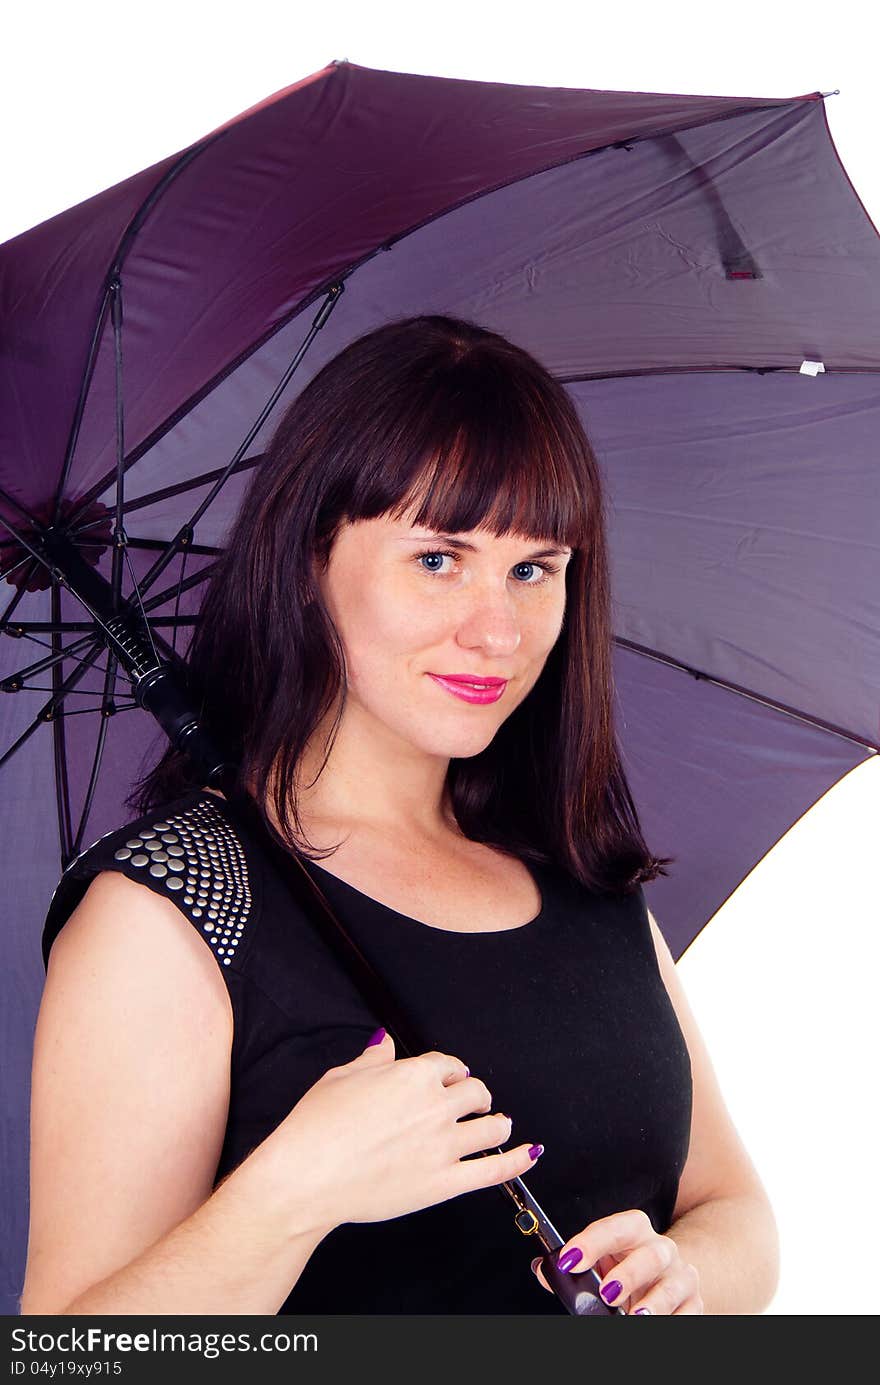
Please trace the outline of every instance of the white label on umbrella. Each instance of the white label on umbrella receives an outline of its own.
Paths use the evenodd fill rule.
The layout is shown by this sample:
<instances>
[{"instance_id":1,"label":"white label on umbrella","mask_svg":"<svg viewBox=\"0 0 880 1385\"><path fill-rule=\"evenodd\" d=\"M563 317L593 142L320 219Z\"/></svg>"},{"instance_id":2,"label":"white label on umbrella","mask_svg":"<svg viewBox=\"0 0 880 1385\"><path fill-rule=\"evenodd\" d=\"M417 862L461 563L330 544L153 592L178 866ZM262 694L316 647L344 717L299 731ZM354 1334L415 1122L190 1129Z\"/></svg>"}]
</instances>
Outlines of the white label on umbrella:
<instances>
[{"instance_id":1,"label":"white label on umbrella","mask_svg":"<svg viewBox=\"0 0 880 1385\"><path fill-rule=\"evenodd\" d=\"M804 360L799 369L799 373L806 374L814 377L820 372L824 373L825 369L824 364L820 361L816 361Z\"/></svg>"}]
</instances>

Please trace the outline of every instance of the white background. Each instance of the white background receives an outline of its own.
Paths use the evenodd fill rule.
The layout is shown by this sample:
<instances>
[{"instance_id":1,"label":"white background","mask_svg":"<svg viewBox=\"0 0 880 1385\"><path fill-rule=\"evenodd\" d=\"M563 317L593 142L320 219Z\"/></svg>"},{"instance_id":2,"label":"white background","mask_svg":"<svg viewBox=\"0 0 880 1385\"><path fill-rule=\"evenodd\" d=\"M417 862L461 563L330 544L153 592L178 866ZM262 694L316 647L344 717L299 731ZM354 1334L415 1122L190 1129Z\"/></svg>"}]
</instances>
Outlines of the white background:
<instances>
[{"instance_id":1,"label":"white background","mask_svg":"<svg viewBox=\"0 0 880 1385\"><path fill-rule=\"evenodd\" d=\"M311 17L301 5L252 0L237 7L154 0L149 5L81 1L8 8L3 21L5 57L0 99L4 147L0 240L5 240L191 143L237 113L335 59L397 71L534 85L737 96L787 97L841 89L826 102L831 131L844 166L875 225L880 225L880 126L875 98L880 26L871 5L741 1L734 6L634 0L593 10L585 3L446 3L437 6L327 2ZM878 862L880 855L880 764L875 756L830 791L751 873L682 958L679 969L734 1119L775 1206L782 1244L782 1276L770 1314L876 1314L880 1305L877 1202Z\"/></svg>"}]
</instances>

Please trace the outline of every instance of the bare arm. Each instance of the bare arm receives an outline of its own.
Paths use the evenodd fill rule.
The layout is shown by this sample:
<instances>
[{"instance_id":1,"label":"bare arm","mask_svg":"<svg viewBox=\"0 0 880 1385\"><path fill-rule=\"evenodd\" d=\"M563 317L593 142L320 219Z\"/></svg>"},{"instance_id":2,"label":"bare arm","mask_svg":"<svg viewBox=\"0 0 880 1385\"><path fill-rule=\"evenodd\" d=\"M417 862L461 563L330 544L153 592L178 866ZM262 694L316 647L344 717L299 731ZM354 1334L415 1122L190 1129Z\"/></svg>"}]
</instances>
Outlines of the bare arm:
<instances>
[{"instance_id":1,"label":"bare arm","mask_svg":"<svg viewBox=\"0 0 880 1385\"><path fill-rule=\"evenodd\" d=\"M31 1100L31 1182L29 1246L21 1313L274 1314L291 1290L315 1246L330 1229L311 1225L304 1180L292 1178L270 1135L212 1192L228 1116L233 1019L230 998L213 953L172 903L113 871L100 873L53 944L35 1035Z\"/></svg>"},{"instance_id":2,"label":"bare arm","mask_svg":"<svg viewBox=\"0 0 880 1385\"><path fill-rule=\"evenodd\" d=\"M669 1226L667 1234L676 1244L682 1257L698 1268L703 1312L710 1315L757 1315L763 1313L772 1301L778 1286L779 1250L775 1219L764 1195L744 1193L709 1198L693 1207Z\"/></svg>"},{"instance_id":3,"label":"bare arm","mask_svg":"<svg viewBox=\"0 0 880 1385\"><path fill-rule=\"evenodd\" d=\"M191 1315L274 1315L288 1296L325 1231L310 1226L305 1205L301 1222L290 1216L289 1194L285 1194L285 1215L281 1217L271 1195L271 1173L264 1165L260 1145L218 1188L194 1214L120 1270L80 1294L60 1312L64 1315L114 1314Z\"/></svg>"},{"instance_id":4,"label":"bare arm","mask_svg":"<svg viewBox=\"0 0 880 1385\"><path fill-rule=\"evenodd\" d=\"M648 914L660 971L688 1046L693 1076L693 1111L689 1152L681 1178L668 1236L676 1243L682 1256L699 1269L703 1307L706 1314L759 1314L771 1303L779 1283L779 1235L769 1198L727 1110L709 1055L662 932L649 910Z\"/></svg>"}]
</instances>

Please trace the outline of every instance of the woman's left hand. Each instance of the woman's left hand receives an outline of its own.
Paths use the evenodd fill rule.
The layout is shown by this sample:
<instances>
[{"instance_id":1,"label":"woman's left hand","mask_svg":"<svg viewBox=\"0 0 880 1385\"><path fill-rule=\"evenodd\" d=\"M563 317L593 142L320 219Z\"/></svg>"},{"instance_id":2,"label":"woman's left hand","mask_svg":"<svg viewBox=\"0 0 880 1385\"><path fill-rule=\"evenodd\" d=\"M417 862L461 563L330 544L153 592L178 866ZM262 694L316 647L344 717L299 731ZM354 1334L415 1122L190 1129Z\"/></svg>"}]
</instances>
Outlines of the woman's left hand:
<instances>
[{"instance_id":1,"label":"woman's left hand","mask_svg":"<svg viewBox=\"0 0 880 1385\"><path fill-rule=\"evenodd\" d=\"M576 1275L594 1267L603 1280L599 1291L606 1302L615 1307L623 1307L626 1313L645 1312L655 1315L700 1314L704 1312L697 1268L682 1259L676 1242L669 1236L656 1233L648 1215L640 1209L629 1209L592 1222L560 1248L557 1258ZM532 1261L532 1269L546 1290L552 1292L539 1267L542 1256ZM576 1263L571 1255L565 1259L568 1251L580 1251Z\"/></svg>"}]
</instances>

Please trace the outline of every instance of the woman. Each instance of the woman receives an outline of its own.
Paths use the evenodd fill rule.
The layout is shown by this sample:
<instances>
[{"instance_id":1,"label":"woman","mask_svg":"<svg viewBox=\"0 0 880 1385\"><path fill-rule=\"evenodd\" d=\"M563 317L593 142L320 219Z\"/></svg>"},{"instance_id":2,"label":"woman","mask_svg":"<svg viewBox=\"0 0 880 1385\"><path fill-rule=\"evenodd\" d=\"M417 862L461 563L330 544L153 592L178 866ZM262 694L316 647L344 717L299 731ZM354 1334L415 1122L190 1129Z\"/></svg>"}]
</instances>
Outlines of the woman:
<instances>
[{"instance_id":1,"label":"woman","mask_svg":"<svg viewBox=\"0 0 880 1385\"><path fill-rule=\"evenodd\" d=\"M607 1300L637 1314L758 1313L777 1283L776 1228L765 1193L732 1125L643 887L669 864L648 852L618 755L613 722L612 639L603 500L597 463L567 393L524 351L471 323L436 316L391 323L354 342L319 372L289 408L247 493L206 600L184 672L205 724L230 751L261 814L305 860L341 919L426 1035L426 1052L396 1060L392 1040L286 893L258 839L216 790L192 783L179 756L168 749L129 804L142 815L94 844L64 873L43 932L48 973L35 1042L32 1120L31 1231L23 1313L563 1312L494 1186L520 1174L567 1239L558 1261L565 1271L598 1266Z\"/></svg>"}]
</instances>

